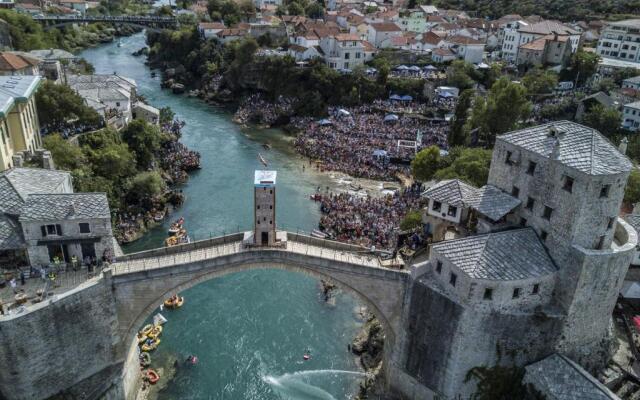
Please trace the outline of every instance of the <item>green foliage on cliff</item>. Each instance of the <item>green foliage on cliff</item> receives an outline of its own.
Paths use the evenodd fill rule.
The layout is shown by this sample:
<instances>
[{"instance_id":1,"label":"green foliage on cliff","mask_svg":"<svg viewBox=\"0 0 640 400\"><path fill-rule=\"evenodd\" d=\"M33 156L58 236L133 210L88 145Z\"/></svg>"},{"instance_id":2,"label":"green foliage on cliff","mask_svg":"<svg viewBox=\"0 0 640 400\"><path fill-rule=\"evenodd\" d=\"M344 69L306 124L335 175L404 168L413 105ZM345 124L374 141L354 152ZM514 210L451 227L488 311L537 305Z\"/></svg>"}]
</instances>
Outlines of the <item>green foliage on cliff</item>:
<instances>
[{"instance_id":1,"label":"green foliage on cliff","mask_svg":"<svg viewBox=\"0 0 640 400\"><path fill-rule=\"evenodd\" d=\"M436 0L432 3L438 7L465 10L480 17L487 17L498 18L507 14L518 14L525 16L534 14L553 19L571 20L576 19L592 19L612 15L622 15L637 14L637 10L640 9L640 0L564 0L560 1L550 0L522 0L518 1L508 0ZM421 4L431 4L423 0L417 0Z\"/></svg>"},{"instance_id":2,"label":"green foliage on cliff","mask_svg":"<svg viewBox=\"0 0 640 400\"><path fill-rule=\"evenodd\" d=\"M420 211L409 211L400 223L400 229L405 231L412 230L422 227L422 215Z\"/></svg>"},{"instance_id":3,"label":"green foliage on cliff","mask_svg":"<svg viewBox=\"0 0 640 400\"><path fill-rule=\"evenodd\" d=\"M438 146L433 145L423 149L417 153L411 164L412 173L414 178L420 181L425 182L431 180L440 166L440 150Z\"/></svg>"},{"instance_id":4,"label":"green foliage on cliff","mask_svg":"<svg viewBox=\"0 0 640 400\"><path fill-rule=\"evenodd\" d=\"M487 183L492 154L491 150L487 150L479 148L466 148L456 147L451 149L448 156L442 158L439 170L435 173L434 178L439 180L448 179L459 179L477 187L481 187Z\"/></svg>"}]
</instances>

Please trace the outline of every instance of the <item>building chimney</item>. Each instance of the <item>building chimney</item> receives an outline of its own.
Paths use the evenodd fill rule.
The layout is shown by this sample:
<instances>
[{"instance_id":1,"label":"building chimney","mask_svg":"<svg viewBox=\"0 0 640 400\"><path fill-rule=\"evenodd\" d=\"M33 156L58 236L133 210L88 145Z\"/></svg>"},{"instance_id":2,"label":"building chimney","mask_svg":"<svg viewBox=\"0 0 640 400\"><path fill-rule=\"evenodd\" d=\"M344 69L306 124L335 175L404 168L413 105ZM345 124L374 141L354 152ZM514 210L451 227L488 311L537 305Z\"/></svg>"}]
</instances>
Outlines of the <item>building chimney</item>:
<instances>
[{"instance_id":1,"label":"building chimney","mask_svg":"<svg viewBox=\"0 0 640 400\"><path fill-rule=\"evenodd\" d=\"M12 156L13 167L14 166L15 168L19 168L24 166L24 158L22 154L23 153L17 153Z\"/></svg>"},{"instance_id":2,"label":"building chimney","mask_svg":"<svg viewBox=\"0 0 640 400\"><path fill-rule=\"evenodd\" d=\"M42 152L42 168L52 170L56 169L55 168L54 161L52 157L51 152L47 150Z\"/></svg>"},{"instance_id":3,"label":"building chimney","mask_svg":"<svg viewBox=\"0 0 640 400\"><path fill-rule=\"evenodd\" d=\"M619 150L622 154L626 154L627 149L628 145L628 139L625 135L625 137L623 137L620 143L618 148Z\"/></svg>"}]
</instances>

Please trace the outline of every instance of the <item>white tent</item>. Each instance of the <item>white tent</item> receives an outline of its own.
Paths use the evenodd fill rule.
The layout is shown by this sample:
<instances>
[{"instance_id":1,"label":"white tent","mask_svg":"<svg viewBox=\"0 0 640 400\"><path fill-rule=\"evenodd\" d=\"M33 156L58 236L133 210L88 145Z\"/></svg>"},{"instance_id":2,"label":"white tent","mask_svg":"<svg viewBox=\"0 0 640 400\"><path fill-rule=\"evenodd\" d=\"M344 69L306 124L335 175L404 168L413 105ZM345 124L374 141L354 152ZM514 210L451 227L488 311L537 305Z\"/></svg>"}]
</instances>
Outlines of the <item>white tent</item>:
<instances>
[{"instance_id":1,"label":"white tent","mask_svg":"<svg viewBox=\"0 0 640 400\"><path fill-rule=\"evenodd\" d=\"M624 298L631 299L640 299L640 283L633 281L624 281L623 285L621 289L620 293Z\"/></svg>"}]
</instances>

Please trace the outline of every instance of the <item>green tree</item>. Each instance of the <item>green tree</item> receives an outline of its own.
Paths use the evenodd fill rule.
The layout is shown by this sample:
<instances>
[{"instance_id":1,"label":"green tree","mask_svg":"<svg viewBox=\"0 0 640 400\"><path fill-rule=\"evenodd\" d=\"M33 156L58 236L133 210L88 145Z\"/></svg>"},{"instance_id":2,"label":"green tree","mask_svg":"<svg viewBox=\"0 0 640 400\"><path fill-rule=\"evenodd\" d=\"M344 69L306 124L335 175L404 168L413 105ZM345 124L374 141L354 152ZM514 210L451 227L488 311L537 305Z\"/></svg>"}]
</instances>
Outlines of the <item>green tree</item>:
<instances>
[{"instance_id":1,"label":"green tree","mask_svg":"<svg viewBox=\"0 0 640 400\"><path fill-rule=\"evenodd\" d=\"M73 89L66 85L53 83L52 81L46 80L36 95L36 102L39 120L42 125L60 125L68 121L76 121L81 124L92 125L97 125L100 121L101 117L95 110L85 104L84 99L77 94Z\"/></svg>"},{"instance_id":2,"label":"green tree","mask_svg":"<svg viewBox=\"0 0 640 400\"><path fill-rule=\"evenodd\" d=\"M426 148L417 153L411 163L412 173L415 179L424 182L431 180L438 169L440 161L440 151L439 147L434 145Z\"/></svg>"},{"instance_id":3,"label":"green tree","mask_svg":"<svg viewBox=\"0 0 640 400\"><path fill-rule=\"evenodd\" d=\"M558 77L556 73L552 71L544 70L536 68L527 72L527 73L522 79L522 83L526 88L530 95L538 95L551 93L558 83Z\"/></svg>"},{"instance_id":4,"label":"green tree","mask_svg":"<svg viewBox=\"0 0 640 400\"><path fill-rule=\"evenodd\" d=\"M413 230L420 227L422 224L422 215L420 211L414 211L416 210L408 212L400 223L400 229L404 231Z\"/></svg>"},{"instance_id":5,"label":"green tree","mask_svg":"<svg viewBox=\"0 0 640 400\"><path fill-rule=\"evenodd\" d=\"M618 132L622 116L621 112L614 108L605 107L603 104L594 104L584 116L583 123L588 126L597 130L605 136L610 137L614 135Z\"/></svg>"},{"instance_id":6,"label":"green tree","mask_svg":"<svg viewBox=\"0 0 640 400\"><path fill-rule=\"evenodd\" d=\"M58 134L53 134L43 137L43 147L51 152L56 167L60 169L70 171L81 167L85 161L84 155L79 147L74 145L67 141Z\"/></svg>"},{"instance_id":7,"label":"green tree","mask_svg":"<svg viewBox=\"0 0 640 400\"><path fill-rule=\"evenodd\" d=\"M323 17L324 15L324 9L318 2L314 1L313 1L306 7L305 11L306 15L310 18L315 19L319 19Z\"/></svg>"},{"instance_id":8,"label":"green tree","mask_svg":"<svg viewBox=\"0 0 640 400\"><path fill-rule=\"evenodd\" d=\"M598 62L599 62L600 58L597 54L583 51L579 50L573 55L571 63L572 71L576 79L577 77L578 84L582 84L588 80L596 71Z\"/></svg>"},{"instance_id":9,"label":"green tree","mask_svg":"<svg viewBox=\"0 0 640 400\"><path fill-rule=\"evenodd\" d=\"M454 60L450 66L447 70L447 83L450 85L460 89L461 90L470 89L474 84L474 80L471 76L475 76L475 71L472 64L466 62L462 60Z\"/></svg>"},{"instance_id":10,"label":"green tree","mask_svg":"<svg viewBox=\"0 0 640 400\"><path fill-rule=\"evenodd\" d=\"M152 200L165 192L166 188L166 184L160 175L155 171L140 172L132 178L126 197L130 202L139 204L148 207Z\"/></svg>"},{"instance_id":11,"label":"green tree","mask_svg":"<svg viewBox=\"0 0 640 400\"><path fill-rule=\"evenodd\" d=\"M631 205L635 204L640 202L640 171L634 167L629 176L625 190L624 199L625 202Z\"/></svg>"},{"instance_id":12,"label":"green tree","mask_svg":"<svg viewBox=\"0 0 640 400\"><path fill-rule=\"evenodd\" d=\"M80 140L82 149L95 175L102 176L114 181L131 176L135 173L136 160L134 155L130 150L127 144L123 142L118 132L111 129L104 129L83 136Z\"/></svg>"},{"instance_id":13,"label":"green tree","mask_svg":"<svg viewBox=\"0 0 640 400\"><path fill-rule=\"evenodd\" d=\"M170 123L174 120L175 114L169 106L166 106L159 109L159 123L162 124L166 124Z\"/></svg>"},{"instance_id":14,"label":"green tree","mask_svg":"<svg viewBox=\"0 0 640 400\"><path fill-rule=\"evenodd\" d=\"M304 15L304 9L298 2L294 1L288 4L288 14L291 15Z\"/></svg>"},{"instance_id":15,"label":"green tree","mask_svg":"<svg viewBox=\"0 0 640 400\"><path fill-rule=\"evenodd\" d=\"M453 120L449 134L448 140L449 146L461 146L467 144L467 131L465 128L468 117L468 111L471 106L472 100L474 95L474 91L470 89L467 89L460 94L456 107Z\"/></svg>"},{"instance_id":16,"label":"green tree","mask_svg":"<svg viewBox=\"0 0 640 400\"><path fill-rule=\"evenodd\" d=\"M439 180L446 179L459 179L464 181L477 187L481 187L487 183L492 154L491 150L487 150L478 148L465 148L459 152L459 155L455 158L451 164L437 171L434 177Z\"/></svg>"},{"instance_id":17,"label":"green tree","mask_svg":"<svg viewBox=\"0 0 640 400\"><path fill-rule=\"evenodd\" d=\"M616 89L617 89L618 85L613 79L609 78L602 78L597 84L596 90L604 92L608 94L612 91Z\"/></svg>"},{"instance_id":18,"label":"green tree","mask_svg":"<svg viewBox=\"0 0 640 400\"><path fill-rule=\"evenodd\" d=\"M149 124L143 120L133 120L122 132L122 138L128 145L129 149L135 153L138 167L140 169L146 169L150 167L156 152L160 149L161 133L158 127Z\"/></svg>"},{"instance_id":19,"label":"green tree","mask_svg":"<svg viewBox=\"0 0 640 400\"><path fill-rule=\"evenodd\" d=\"M495 140L495 136L506 132L515 128L518 122L527 118L531 110L531 104L526 98L526 88L522 85L511 82L508 78L502 77L494 84L489 91L486 101L478 96L475 99L474 107L470 123L471 128L478 128L482 137L488 146L492 146Z\"/></svg>"}]
</instances>

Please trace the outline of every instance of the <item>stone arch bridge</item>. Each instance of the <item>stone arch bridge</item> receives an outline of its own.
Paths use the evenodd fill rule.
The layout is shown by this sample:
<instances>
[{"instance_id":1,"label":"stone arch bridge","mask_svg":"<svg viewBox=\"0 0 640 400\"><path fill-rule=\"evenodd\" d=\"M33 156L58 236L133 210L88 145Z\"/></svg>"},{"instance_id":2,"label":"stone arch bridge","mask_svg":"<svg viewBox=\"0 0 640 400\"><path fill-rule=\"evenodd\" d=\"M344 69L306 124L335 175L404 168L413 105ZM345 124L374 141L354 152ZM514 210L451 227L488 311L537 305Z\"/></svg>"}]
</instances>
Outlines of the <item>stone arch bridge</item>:
<instances>
[{"instance_id":1,"label":"stone arch bridge","mask_svg":"<svg viewBox=\"0 0 640 400\"><path fill-rule=\"evenodd\" d=\"M119 24L125 24L138 27L155 30L160 29L174 28L178 25L176 17L142 16L78 16L72 15L68 16L64 15L44 15L42 16L33 16L33 19L44 24L45 30L76 23L88 23L101 22Z\"/></svg>"},{"instance_id":2,"label":"stone arch bridge","mask_svg":"<svg viewBox=\"0 0 640 400\"><path fill-rule=\"evenodd\" d=\"M248 269L261 268L277 268L306 273L330 280L358 297L376 314L384 327L388 342L394 343L397 335L402 332L403 311L409 300L410 273L405 270L383 267L378 258L360 247L289 233L286 247L263 247L245 248L242 243L243 233L236 234L174 247L151 250L119 257L116 263L111 265L111 283L114 296L120 336L124 352L128 349L129 342L143 323L159 306L170 295L216 277Z\"/></svg>"}]
</instances>

